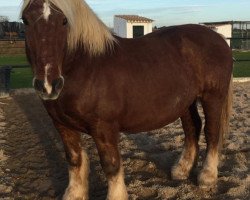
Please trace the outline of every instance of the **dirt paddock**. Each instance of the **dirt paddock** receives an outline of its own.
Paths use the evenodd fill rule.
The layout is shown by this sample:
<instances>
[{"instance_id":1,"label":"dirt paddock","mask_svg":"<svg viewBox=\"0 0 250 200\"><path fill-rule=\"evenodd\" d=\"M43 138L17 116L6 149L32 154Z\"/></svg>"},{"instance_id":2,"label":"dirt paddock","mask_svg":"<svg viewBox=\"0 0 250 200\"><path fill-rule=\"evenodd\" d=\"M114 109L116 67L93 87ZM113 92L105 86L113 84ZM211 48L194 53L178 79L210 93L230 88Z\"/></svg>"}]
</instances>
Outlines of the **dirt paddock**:
<instances>
[{"instance_id":1,"label":"dirt paddock","mask_svg":"<svg viewBox=\"0 0 250 200\"><path fill-rule=\"evenodd\" d=\"M201 168L202 161L205 154L205 142L203 132L200 141L200 151L198 164L187 181L173 181L170 177L170 169L179 156L183 146L184 135L179 120L159 130L137 134L127 135L121 134L120 147L124 163L126 178L125 180L128 187L128 192L131 200L156 200L175 199L186 200L190 199L195 200L199 199L224 200L246 200L250 199L250 194L249 190L250 186L249 160L250 156L250 82L234 84L234 100L233 113L230 125L232 129L225 142L225 147L222 153L217 187L208 190L204 190L198 187L196 182L197 174ZM67 166L61 141L40 101L34 93L29 91L20 90L15 92L8 98L0 99L0 199L4 200L19 199L27 199L31 200L40 199L60 199L67 184L68 177ZM100 165L95 145L90 137L83 135L83 142L85 147L89 152L91 163L90 186L90 200L104 200L107 192L107 184Z\"/></svg>"}]
</instances>

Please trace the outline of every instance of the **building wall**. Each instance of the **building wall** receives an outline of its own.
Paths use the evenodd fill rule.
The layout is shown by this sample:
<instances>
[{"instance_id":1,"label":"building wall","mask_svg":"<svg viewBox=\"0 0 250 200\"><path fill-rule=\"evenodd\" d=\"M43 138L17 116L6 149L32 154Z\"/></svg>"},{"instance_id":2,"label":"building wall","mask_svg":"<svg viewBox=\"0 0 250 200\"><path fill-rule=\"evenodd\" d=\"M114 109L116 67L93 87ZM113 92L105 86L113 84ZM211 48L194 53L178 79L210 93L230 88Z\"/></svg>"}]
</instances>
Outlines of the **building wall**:
<instances>
[{"instance_id":1,"label":"building wall","mask_svg":"<svg viewBox=\"0 0 250 200\"><path fill-rule=\"evenodd\" d=\"M133 26L144 26L144 35L145 35L152 32L152 23L132 23L128 22L124 19L118 17L114 17L114 33L119 36L123 38L133 38Z\"/></svg>"},{"instance_id":2,"label":"building wall","mask_svg":"<svg viewBox=\"0 0 250 200\"><path fill-rule=\"evenodd\" d=\"M223 35L225 38L230 38L232 37L232 25L230 24L226 24L224 25L216 26L216 32ZM226 41L230 47L230 40L228 39Z\"/></svg>"},{"instance_id":3,"label":"building wall","mask_svg":"<svg viewBox=\"0 0 250 200\"><path fill-rule=\"evenodd\" d=\"M144 26L144 35L145 35L152 32L152 23L132 23L128 22L127 25L127 38L133 38L133 26Z\"/></svg>"},{"instance_id":4,"label":"building wall","mask_svg":"<svg viewBox=\"0 0 250 200\"><path fill-rule=\"evenodd\" d=\"M114 33L119 36L123 38L127 38L127 24L126 26L127 21L123 19L116 17L114 17Z\"/></svg>"}]
</instances>

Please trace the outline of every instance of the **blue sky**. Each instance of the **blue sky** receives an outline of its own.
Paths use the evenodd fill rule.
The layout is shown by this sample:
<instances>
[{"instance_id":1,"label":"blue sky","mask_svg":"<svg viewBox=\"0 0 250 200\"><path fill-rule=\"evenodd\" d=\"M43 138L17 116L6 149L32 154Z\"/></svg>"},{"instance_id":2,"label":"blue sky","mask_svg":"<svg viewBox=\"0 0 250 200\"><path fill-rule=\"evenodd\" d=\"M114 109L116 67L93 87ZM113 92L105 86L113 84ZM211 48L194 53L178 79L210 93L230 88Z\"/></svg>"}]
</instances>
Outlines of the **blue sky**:
<instances>
[{"instance_id":1,"label":"blue sky","mask_svg":"<svg viewBox=\"0 0 250 200\"><path fill-rule=\"evenodd\" d=\"M175 25L177 24L194 23L216 21L246 20L250 21L250 0L86 0L90 6L107 25L111 27L113 26L113 16L116 14L138 14L155 20L154 25L161 26ZM11 21L17 21L22 0L0 0L0 15L8 16Z\"/></svg>"}]
</instances>

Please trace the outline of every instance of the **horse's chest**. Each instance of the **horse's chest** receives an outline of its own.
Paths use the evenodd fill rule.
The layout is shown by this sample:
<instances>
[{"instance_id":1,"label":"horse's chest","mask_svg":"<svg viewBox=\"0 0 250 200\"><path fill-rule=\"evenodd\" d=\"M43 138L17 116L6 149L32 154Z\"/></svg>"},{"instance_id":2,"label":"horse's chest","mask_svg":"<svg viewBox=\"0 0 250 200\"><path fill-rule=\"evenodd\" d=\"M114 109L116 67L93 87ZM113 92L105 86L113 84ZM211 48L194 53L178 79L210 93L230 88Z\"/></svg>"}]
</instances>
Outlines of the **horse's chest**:
<instances>
[{"instance_id":1,"label":"horse's chest","mask_svg":"<svg viewBox=\"0 0 250 200\"><path fill-rule=\"evenodd\" d=\"M55 103L45 103L45 107L53 121L54 121L75 130L87 133L88 131L88 124L80 114L74 105L67 106L67 104L63 104L63 105Z\"/></svg>"}]
</instances>

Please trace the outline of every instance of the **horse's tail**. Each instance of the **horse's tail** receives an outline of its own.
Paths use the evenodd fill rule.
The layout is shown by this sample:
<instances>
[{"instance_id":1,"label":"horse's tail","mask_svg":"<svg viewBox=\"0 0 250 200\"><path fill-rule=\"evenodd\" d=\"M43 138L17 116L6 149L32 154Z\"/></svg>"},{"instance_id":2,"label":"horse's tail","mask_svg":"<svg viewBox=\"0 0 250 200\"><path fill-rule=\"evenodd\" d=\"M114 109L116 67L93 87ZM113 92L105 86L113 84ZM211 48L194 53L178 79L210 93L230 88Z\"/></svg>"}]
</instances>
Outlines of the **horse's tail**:
<instances>
[{"instance_id":1,"label":"horse's tail","mask_svg":"<svg viewBox=\"0 0 250 200\"><path fill-rule=\"evenodd\" d=\"M220 121L220 128L219 132L220 136L220 144L222 148L223 144L226 134L228 134L229 130L229 126L230 116L232 108L233 96L233 76L231 76L231 78L230 83L228 88L228 92L227 96L226 96L222 107L222 111Z\"/></svg>"}]
</instances>

